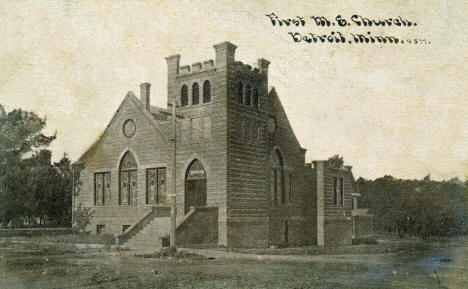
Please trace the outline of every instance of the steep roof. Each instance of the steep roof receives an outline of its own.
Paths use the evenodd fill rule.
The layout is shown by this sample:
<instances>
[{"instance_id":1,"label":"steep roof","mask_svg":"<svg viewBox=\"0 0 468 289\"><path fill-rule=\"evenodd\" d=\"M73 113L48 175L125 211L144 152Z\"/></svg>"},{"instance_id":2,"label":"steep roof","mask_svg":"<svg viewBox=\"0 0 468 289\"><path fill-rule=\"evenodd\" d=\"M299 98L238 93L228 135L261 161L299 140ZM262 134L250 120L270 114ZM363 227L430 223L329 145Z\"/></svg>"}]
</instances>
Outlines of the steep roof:
<instances>
[{"instance_id":1,"label":"steep roof","mask_svg":"<svg viewBox=\"0 0 468 289\"><path fill-rule=\"evenodd\" d=\"M98 146L102 141L106 135L110 126L116 120L117 116L122 108L126 102L131 102L136 105L141 112L147 119L149 123L160 136L163 141L168 142L167 138L163 132L163 125L157 120L166 120L155 117L162 114L165 109L154 106L150 106L150 111L147 110L145 106L133 93L134 92L129 91L124 99L119 106L119 107L104 131L100 135L97 141L75 162L72 164L75 165L84 164L89 158Z\"/></svg>"},{"instance_id":2,"label":"steep roof","mask_svg":"<svg viewBox=\"0 0 468 289\"><path fill-rule=\"evenodd\" d=\"M273 104L271 108L271 112L275 114L275 115L278 119L277 120L284 124L286 129L292 135L290 135L295 142L299 147L304 150L300 145L300 144L292 128L290 123L283 106L274 86L270 86L268 94L270 98L274 100Z\"/></svg>"}]
</instances>

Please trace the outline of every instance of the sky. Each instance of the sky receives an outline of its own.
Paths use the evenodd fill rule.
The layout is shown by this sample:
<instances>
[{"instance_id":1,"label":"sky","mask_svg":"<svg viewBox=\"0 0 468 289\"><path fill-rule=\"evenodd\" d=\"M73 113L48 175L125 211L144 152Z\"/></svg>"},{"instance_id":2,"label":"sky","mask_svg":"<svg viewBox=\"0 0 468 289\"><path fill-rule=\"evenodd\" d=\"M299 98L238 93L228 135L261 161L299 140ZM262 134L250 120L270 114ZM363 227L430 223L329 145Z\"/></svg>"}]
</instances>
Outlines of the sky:
<instances>
[{"instance_id":1,"label":"sky","mask_svg":"<svg viewBox=\"0 0 468 289\"><path fill-rule=\"evenodd\" d=\"M16 108L30 110L47 117L46 133L57 133L57 138L50 147L56 160L66 152L73 161L78 159L103 131L128 91L139 93L139 83L151 82L151 104L165 107L167 91L167 69L164 57L177 53L182 55L181 65L215 58L213 44L229 41L237 46L236 59L251 65L259 58L270 60L269 85L276 88L300 144L307 149L306 161L319 160L338 154L344 157L345 164L352 165L355 177L375 178L386 175L402 178L421 178L429 173L433 179L446 179L458 176L466 179L468 175L468 141L467 54L466 32L467 22L464 12L468 6L464 1L304 1L204 1L1 1L0 6L0 40L0 102L7 111ZM274 27L266 14L274 13L281 18L323 16L333 20L338 14L347 19L356 14L375 19L402 17L418 24L411 27L359 27L354 24L347 27L319 27L307 24L303 27ZM349 37L349 33L371 33L375 35L393 35L403 39L424 39L432 44L322 44L294 43L288 32L325 34L337 30Z\"/></svg>"}]
</instances>

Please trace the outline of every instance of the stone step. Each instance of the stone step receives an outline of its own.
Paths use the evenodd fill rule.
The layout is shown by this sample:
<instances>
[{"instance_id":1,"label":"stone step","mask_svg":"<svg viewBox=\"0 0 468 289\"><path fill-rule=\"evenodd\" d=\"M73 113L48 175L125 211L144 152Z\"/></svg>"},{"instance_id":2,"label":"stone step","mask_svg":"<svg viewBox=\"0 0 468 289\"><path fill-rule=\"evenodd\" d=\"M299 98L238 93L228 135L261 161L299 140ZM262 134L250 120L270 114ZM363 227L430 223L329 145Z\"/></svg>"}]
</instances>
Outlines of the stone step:
<instances>
[{"instance_id":1,"label":"stone step","mask_svg":"<svg viewBox=\"0 0 468 289\"><path fill-rule=\"evenodd\" d=\"M161 238L169 233L170 227L170 218L164 217L155 217L150 221L142 227L129 239L121 245L129 248L133 250L154 250L158 249L162 247L162 242Z\"/></svg>"}]
</instances>

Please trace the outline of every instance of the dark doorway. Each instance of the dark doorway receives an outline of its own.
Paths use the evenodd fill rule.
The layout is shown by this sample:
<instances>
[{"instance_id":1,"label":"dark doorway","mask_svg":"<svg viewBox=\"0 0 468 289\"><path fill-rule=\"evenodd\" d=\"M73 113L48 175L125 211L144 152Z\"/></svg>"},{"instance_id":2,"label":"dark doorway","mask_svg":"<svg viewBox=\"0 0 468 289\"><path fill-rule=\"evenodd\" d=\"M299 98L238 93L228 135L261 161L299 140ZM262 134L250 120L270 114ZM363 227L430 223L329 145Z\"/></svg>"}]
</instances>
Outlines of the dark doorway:
<instances>
[{"instance_id":1,"label":"dark doorway","mask_svg":"<svg viewBox=\"0 0 468 289\"><path fill-rule=\"evenodd\" d=\"M207 205L207 184L206 173L203 166L199 160L194 160L190 165L187 170L185 182L185 215L189 212L191 206L195 206L202 207Z\"/></svg>"}]
</instances>

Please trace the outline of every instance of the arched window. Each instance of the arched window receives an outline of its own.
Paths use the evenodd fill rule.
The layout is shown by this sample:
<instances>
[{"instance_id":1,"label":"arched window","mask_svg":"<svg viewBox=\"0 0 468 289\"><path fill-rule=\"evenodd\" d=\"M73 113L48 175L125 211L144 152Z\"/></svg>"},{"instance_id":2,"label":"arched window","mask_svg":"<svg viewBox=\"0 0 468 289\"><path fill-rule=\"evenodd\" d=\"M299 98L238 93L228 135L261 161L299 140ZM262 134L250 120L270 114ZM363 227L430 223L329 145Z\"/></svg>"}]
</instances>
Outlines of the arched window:
<instances>
[{"instance_id":1,"label":"arched window","mask_svg":"<svg viewBox=\"0 0 468 289\"><path fill-rule=\"evenodd\" d=\"M131 153L132 152L127 152L124 156L121 161L119 172L120 179L119 192L119 201L120 205L129 205L133 204L133 200L136 196L137 180L137 165L135 159Z\"/></svg>"},{"instance_id":2,"label":"arched window","mask_svg":"<svg viewBox=\"0 0 468 289\"><path fill-rule=\"evenodd\" d=\"M246 95L245 104L249 106L251 105L251 89L250 85L247 85L246 88Z\"/></svg>"},{"instance_id":3,"label":"arched window","mask_svg":"<svg viewBox=\"0 0 468 289\"><path fill-rule=\"evenodd\" d=\"M187 85L183 85L181 89L181 106L187 106L188 104L188 89Z\"/></svg>"},{"instance_id":4,"label":"arched window","mask_svg":"<svg viewBox=\"0 0 468 289\"><path fill-rule=\"evenodd\" d=\"M199 104L199 87L198 83L194 83L192 86L192 105L196 105Z\"/></svg>"},{"instance_id":5,"label":"arched window","mask_svg":"<svg viewBox=\"0 0 468 289\"><path fill-rule=\"evenodd\" d=\"M253 105L256 110L258 110L258 92L257 88L254 88L253 91Z\"/></svg>"},{"instance_id":6,"label":"arched window","mask_svg":"<svg viewBox=\"0 0 468 289\"><path fill-rule=\"evenodd\" d=\"M237 91L237 99L238 103L242 104L243 102L243 85L240 81L238 84Z\"/></svg>"},{"instance_id":7,"label":"arched window","mask_svg":"<svg viewBox=\"0 0 468 289\"><path fill-rule=\"evenodd\" d=\"M270 201L276 205L280 203L283 204L286 202L284 186L284 176L283 163L283 159L279 151L276 149L270 157Z\"/></svg>"},{"instance_id":8,"label":"arched window","mask_svg":"<svg viewBox=\"0 0 468 289\"><path fill-rule=\"evenodd\" d=\"M206 80L203 85L203 102L206 103L211 101L211 85L210 81Z\"/></svg>"}]
</instances>

